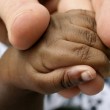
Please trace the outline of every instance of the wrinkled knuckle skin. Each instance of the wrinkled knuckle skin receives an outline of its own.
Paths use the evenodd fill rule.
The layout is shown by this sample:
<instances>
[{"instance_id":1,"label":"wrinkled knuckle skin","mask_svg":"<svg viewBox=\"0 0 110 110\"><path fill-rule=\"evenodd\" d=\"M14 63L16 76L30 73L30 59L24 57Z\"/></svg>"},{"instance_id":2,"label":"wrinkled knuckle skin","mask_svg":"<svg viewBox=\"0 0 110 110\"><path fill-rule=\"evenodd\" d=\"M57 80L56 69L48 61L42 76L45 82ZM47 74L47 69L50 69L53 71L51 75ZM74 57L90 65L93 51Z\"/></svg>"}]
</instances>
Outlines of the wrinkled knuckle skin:
<instances>
[{"instance_id":1,"label":"wrinkled knuckle skin","mask_svg":"<svg viewBox=\"0 0 110 110\"><path fill-rule=\"evenodd\" d=\"M80 60L83 64L84 63L88 60L89 56L90 52L89 54L90 47L86 45L82 44L81 46L76 48L75 50L74 48L74 53L76 53L76 55Z\"/></svg>"},{"instance_id":2,"label":"wrinkled knuckle skin","mask_svg":"<svg viewBox=\"0 0 110 110\"><path fill-rule=\"evenodd\" d=\"M85 37L89 45L89 46L93 46L96 42L97 38L96 34L92 32L85 31Z\"/></svg>"},{"instance_id":3,"label":"wrinkled knuckle skin","mask_svg":"<svg viewBox=\"0 0 110 110\"><path fill-rule=\"evenodd\" d=\"M62 88L65 88L63 89L71 87L73 85L68 75L69 74L64 74L62 78L60 83Z\"/></svg>"},{"instance_id":4,"label":"wrinkled knuckle skin","mask_svg":"<svg viewBox=\"0 0 110 110\"><path fill-rule=\"evenodd\" d=\"M78 9L79 12L83 15L91 16L90 15L92 16L90 17L94 17L95 15L96 14L92 11L82 9L84 10L80 9Z\"/></svg>"},{"instance_id":5,"label":"wrinkled knuckle skin","mask_svg":"<svg viewBox=\"0 0 110 110\"><path fill-rule=\"evenodd\" d=\"M89 16L87 15L91 14L93 13L91 11L79 9L80 15L82 15ZM90 14L88 14L88 13L89 13Z\"/></svg>"},{"instance_id":6,"label":"wrinkled knuckle skin","mask_svg":"<svg viewBox=\"0 0 110 110\"><path fill-rule=\"evenodd\" d=\"M87 22L89 22L87 23L91 26L90 29L94 30L96 33L96 25L95 18L93 18L89 16L86 16L82 19Z\"/></svg>"},{"instance_id":7,"label":"wrinkled knuckle skin","mask_svg":"<svg viewBox=\"0 0 110 110\"><path fill-rule=\"evenodd\" d=\"M105 47L101 41L98 35L96 35L98 34L92 31L88 30L83 29L85 30L79 29L78 31L80 35L81 33L81 36L83 36L84 43L85 41L87 45L95 48L101 50L105 52Z\"/></svg>"},{"instance_id":8,"label":"wrinkled knuckle skin","mask_svg":"<svg viewBox=\"0 0 110 110\"><path fill-rule=\"evenodd\" d=\"M94 46L94 43L95 45L98 39L97 37L98 37L96 33L93 32L86 29L87 30L83 29L79 29L78 31L79 35L80 35L85 39L83 40L87 40L86 41L89 46Z\"/></svg>"},{"instance_id":9,"label":"wrinkled knuckle skin","mask_svg":"<svg viewBox=\"0 0 110 110\"><path fill-rule=\"evenodd\" d=\"M53 91L55 92L59 92L58 91L63 89L66 88L65 85L66 84L62 85L62 81L63 77L62 76L64 72L63 70L62 72L59 73L62 74L61 77L59 76L60 77L59 79L57 75L57 77L53 77L53 78L50 83L51 83Z\"/></svg>"},{"instance_id":10,"label":"wrinkled knuckle skin","mask_svg":"<svg viewBox=\"0 0 110 110\"><path fill-rule=\"evenodd\" d=\"M91 25L95 32L97 31L96 28L96 22L94 17L93 19L91 19L89 23L91 23Z\"/></svg>"},{"instance_id":11,"label":"wrinkled knuckle skin","mask_svg":"<svg viewBox=\"0 0 110 110\"><path fill-rule=\"evenodd\" d=\"M74 78L74 81L69 75L69 73L66 73L66 71L62 78L60 83L62 88L64 89L77 86L79 84L82 82L81 78L77 79Z\"/></svg>"}]
</instances>

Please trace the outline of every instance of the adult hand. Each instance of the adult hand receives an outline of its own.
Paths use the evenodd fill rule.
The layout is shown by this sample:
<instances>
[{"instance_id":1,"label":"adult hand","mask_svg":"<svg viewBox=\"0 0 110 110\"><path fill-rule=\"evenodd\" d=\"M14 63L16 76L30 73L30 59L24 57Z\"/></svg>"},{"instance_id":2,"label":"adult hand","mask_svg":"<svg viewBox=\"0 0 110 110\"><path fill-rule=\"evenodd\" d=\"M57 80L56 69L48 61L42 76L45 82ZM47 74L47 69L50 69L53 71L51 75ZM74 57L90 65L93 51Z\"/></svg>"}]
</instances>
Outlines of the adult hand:
<instances>
[{"instance_id":1,"label":"adult hand","mask_svg":"<svg viewBox=\"0 0 110 110\"><path fill-rule=\"evenodd\" d=\"M45 1L45 3L41 0L37 1L39 0L1 0L0 3L0 16L2 20L5 24L7 29L8 34L8 38L10 42L15 48L23 50L28 48L32 46L40 37L43 34L47 27L49 22L50 18L49 12L50 11L52 11L54 10L57 3L57 0L54 0L54 2L50 2L50 0ZM52 5L52 7L50 7L48 6ZM49 10L48 12L48 10L46 9L49 8ZM41 2L42 4L38 3ZM45 6L47 6L48 7L46 8Z\"/></svg>"},{"instance_id":2,"label":"adult hand","mask_svg":"<svg viewBox=\"0 0 110 110\"><path fill-rule=\"evenodd\" d=\"M0 66L3 69L0 69L1 73L1 79L6 84L10 85L10 84L21 88L30 90L35 91L41 93L48 93L57 92L62 90L66 90L67 91L72 90L72 95L75 94L75 95L81 91L82 92L86 94L94 94L102 90L104 81L97 75L97 77L94 69L88 66L86 66L82 65L82 64L89 65L95 68L103 77L109 75L110 71L108 68L109 64L109 61L104 52L107 51L106 47L104 46L98 37L96 33L95 26L94 14L91 12L78 10L74 10L66 13L61 13L53 15L51 19L50 24L47 30L38 43L31 48L31 49L24 51L19 51L13 48L12 48L6 52L4 56L1 60L8 62L6 63L2 63ZM88 81L91 80L90 82L86 83L81 83L84 82ZM81 65L83 66L74 66L76 65ZM3 68L8 68L7 70Z\"/></svg>"},{"instance_id":3,"label":"adult hand","mask_svg":"<svg viewBox=\"0 0 110 110\"><path fill-rule=\"evenodd\" d=\"M110 47L110 27L109 29L110 25L110 12L109 14L110 8L110 0L92 0L92 4L96 15L95 16L97 24L97 32L99 36L103 42L106 46Z\"/></svg>"},{"instance_id":4,"label":"adult hand","mask_svg":"<svg viewBox=\"0 0 110 110\"><path fill-rule=\"evenodd\" d=\"M67 1L65 0L60 0L58 7L58 11L60 12L64 12L72 9L76 9L89 10L93 11L93 8L90 0L71 0ZM70 96L71 98L72 94L72 91L73 93L72 89L70 90L61 92L63 96L68 96L66 97ZM101 1L96 1L94 0L94 4L95 2L99 2ZM97 77L96 80L98 80ZM98 76L101 78L99 75ZM86 86L85 85L85 87L86 87Z\"/></svg>"}]
</instances>

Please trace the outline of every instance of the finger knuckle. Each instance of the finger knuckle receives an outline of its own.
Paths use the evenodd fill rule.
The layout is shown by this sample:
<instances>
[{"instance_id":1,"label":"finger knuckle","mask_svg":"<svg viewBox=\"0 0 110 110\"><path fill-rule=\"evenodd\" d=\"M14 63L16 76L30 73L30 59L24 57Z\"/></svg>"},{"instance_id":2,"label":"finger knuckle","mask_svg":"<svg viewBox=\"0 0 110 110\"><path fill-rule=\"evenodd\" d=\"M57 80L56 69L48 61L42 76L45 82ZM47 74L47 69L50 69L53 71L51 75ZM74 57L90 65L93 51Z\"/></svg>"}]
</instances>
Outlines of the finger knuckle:
<instances>
[{"instance_id":1,"label":"finger knuckle","mask_svg":"<svg viewBox=\"0 0 110 110\"><path fill-rule=\"evenodd\" d=\"M60 83L62 88L68 88L72 86L73 86L73 85L68 74L65 73L62 78Z\"/></svg>"},{"instance_id":2,"label":"finger knuckle","mask_svg":"<svg viewBox=\"0 0 110 110\"><path fill-rule=\"evenodd\" d=\"M89 53L90 47L89 46L82 44L82 45L76 48L75 47L74 54L75 52L78 58L79 58L81 62L86 62L88 60L90 52Z\"/></svg>"},{"instance_id":3,"label":"finger knuckle","mask_svg":"<svg viewBox=\"0 0 110 110\"><path fill-rule=\"evenodd\" d=\"M84 21L88 22L88 24L92 27L90 28L96 30L96 24L95 19L89 16L85 16L83 17Z\"/></svg>"},{"instance_id":4,"label":"finger knuckle","mask_svg":"<svg viewBox=\"0 0 110 110\"><path fill-rule=\"evenodd\" d=\"M92 11L79 9L80 14L88 16L94 17L94 12Z\"/></svg>"},{"instance_id":5,"label":"finger knuckle","mask_svg":"<svg viewBox=\"0 0 110 110\"><path fill-rule=\"evenodd\" d=\"M78 78L74 78L74 81L73 79L69 74L69 72L65 72L63 75L63 76L60 83L62 88L65 88L63 89L67 88L74 87L78 85L81 81L80 77L78 80Z\"/></svg>"},{"instance_id":6,"label":"finger knuckle","mask_svg":"<svg viewBox=\"0 0 110 110\"><path fill-rule=\"evenodd\" d=\"M85 31L84 34L85 34L85 38L90 46L92 46L96 43L97 37L95 33L87 31Z\"/></svg>"},{"instance_id":7,"label":"finger knuckle","mask_svg":"<svg viewBox=\"0 0 110 110\"><path fill-rule=\"evenodd\" d=\"M82 36L89 46L93 46L95 43L96 45L96 43L98 39L97 36L98 38L97 34L87 29L79 29L79 31L78 31L81 36Z\"/></svg>"}]
</instances>

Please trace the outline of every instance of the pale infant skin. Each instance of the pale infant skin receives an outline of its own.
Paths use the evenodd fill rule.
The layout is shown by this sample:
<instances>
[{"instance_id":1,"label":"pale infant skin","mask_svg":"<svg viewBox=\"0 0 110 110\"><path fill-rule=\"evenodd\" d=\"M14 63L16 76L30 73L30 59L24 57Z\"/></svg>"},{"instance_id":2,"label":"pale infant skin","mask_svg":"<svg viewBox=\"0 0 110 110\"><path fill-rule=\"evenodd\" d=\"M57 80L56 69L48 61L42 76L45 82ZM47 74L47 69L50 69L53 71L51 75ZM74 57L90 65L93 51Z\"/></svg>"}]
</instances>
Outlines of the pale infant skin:
<instances>
[{"instance_id":1,"label":"pale infant skin","mask_svg":"<svg viewBox=\"0 0 110 110\"><path fill-rule=\"evenodd\" d=\"M58 12L65 12L69 10L76 9L80 9L84 10L93 11L93 8L91 4L91 0L69 0L69 3L68 0L60 0L59 3L58 8Z\"/></svg>"}]
</instances>

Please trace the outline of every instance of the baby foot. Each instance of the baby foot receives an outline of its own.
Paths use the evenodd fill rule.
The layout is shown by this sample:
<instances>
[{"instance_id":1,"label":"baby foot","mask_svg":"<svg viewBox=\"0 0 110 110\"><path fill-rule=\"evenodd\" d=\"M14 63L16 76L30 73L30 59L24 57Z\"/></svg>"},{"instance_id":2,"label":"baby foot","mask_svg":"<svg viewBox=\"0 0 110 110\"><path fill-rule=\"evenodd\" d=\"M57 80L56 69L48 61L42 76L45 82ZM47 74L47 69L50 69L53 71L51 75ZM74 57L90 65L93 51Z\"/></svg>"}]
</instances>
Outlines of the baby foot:
<instances>
[{"instance_id":1,"label":"baby foot","mask_svg":"<svg viewBox=\"0 0 110 110\"><path fill-rule=\"evenodd\" d=\"M0 1L0 15L6 26L8 33L9 40L10 42L15 48L23 50L28 48L34 44L44 32L46 29L48 25L50 17L49 14L48 10L42 5L37 1L35 0L4 0Z\"/></svg>"}]
</instances>

